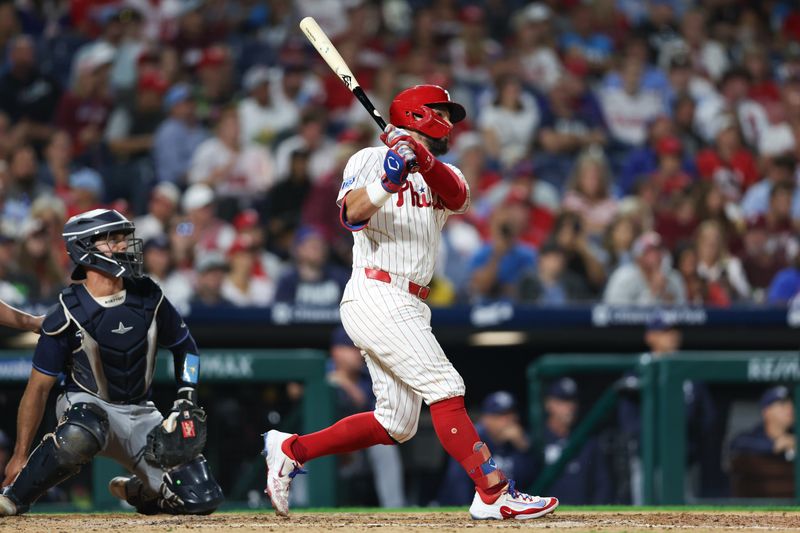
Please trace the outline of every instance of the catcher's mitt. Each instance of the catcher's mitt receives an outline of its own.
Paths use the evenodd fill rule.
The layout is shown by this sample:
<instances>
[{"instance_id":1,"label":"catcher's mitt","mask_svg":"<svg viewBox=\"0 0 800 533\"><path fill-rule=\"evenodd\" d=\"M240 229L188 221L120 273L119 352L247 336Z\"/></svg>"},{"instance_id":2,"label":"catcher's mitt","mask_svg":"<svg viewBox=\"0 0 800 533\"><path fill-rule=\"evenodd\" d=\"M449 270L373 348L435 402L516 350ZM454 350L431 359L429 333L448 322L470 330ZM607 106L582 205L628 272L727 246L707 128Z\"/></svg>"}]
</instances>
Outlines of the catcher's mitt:
<instances>
[{"instance_id":1,"label":"catcher's mitt","mask_svg":"<svg viewBox=\"0 0 800 533\"><path fill-rule=\"evenodd\" d=\"M189 402L177 402L170 414L163 422L155 427L148 433L144 456L147 461L162 468L168 468L180 465L188 462L201 454L205 446L207 434L206 414L203 409Z\"/></svg>"}]
</instances>

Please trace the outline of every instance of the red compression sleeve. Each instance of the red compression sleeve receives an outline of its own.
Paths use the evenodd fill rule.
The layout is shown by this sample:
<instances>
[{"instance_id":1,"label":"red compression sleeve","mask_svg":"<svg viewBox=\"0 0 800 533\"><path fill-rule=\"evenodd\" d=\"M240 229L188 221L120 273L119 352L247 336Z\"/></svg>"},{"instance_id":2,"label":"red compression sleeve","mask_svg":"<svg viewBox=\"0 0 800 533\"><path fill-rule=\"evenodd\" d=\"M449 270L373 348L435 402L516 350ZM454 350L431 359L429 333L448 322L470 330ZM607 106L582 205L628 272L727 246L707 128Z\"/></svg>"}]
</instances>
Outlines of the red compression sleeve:
<instances>
[{"instance_id":1,"label":"red compression sleeve","mask_svg":"<svg viewBox=\"0 0 800 533\"><path fill-rule=\"evenodd\" d=\"M440 198L445 207L451 210L458 210L463 206L467 199L467 190L466 185L449 166L437 160L435 160L430 170L422 173L425 180L431 188Z\"/></svg>"},{"instance_id":2,"label":"red compression sleeve","mask_svg":"<svg viewBox=\"0 0 800 533\"><path fill-rule=\"evenodd\" d=\"M333 425L320 431L310 434L288 439L283 443L282 448L285 453L302 464L309 460L326 455L346 453L365 448L378 444L395 444L386 431L376 419L373 412L364 412L344 418Z\"/></svg>"}]
</instances>

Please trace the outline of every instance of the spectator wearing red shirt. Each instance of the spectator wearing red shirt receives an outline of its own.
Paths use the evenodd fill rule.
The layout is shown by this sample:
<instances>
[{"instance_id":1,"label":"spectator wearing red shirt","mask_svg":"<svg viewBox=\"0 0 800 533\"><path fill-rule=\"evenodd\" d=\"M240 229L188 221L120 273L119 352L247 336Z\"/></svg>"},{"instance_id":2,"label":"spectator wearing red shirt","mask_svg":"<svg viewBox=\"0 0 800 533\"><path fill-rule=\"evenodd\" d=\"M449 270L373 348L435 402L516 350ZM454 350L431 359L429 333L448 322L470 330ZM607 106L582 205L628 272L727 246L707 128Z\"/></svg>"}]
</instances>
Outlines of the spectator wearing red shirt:
<instances>
[{"instance_id":1,"label":"spectator wearing red shirt","mask_svg":"<svg viewBox=\"0 0 800 533\"><path fill-rule=\"evenodd\" d=\"M675 249L678 244L685 241L691 240L699 222L697 215L695 200L691 192L685 191L673 196L666 209L661 210L656 214L655 229L661 235L666 247L671 250Z\"/></svg>"},{"instance_id":2,"label":"spectator wearing red shirt","mask_svg":"<svg viewBox=\"0 0 800 533\"><path fill-rule=\"evenodd\" d=\"M726 199L731 201L738 202L746 190L759 179L759 175L754 156L742 143L740 135L732 119L728 125L718 132L714 146L700 151L697 156L696 162L700 178L719 184Z\"/></svg>"},{"instance_id":3,"label":"spectator wearing red shirt","mask_svg":"<svg viewBox=\"0 0 800 533\"><path fill-rule=\"evenodd\" d=\"M75 81L71 90L63 95L59 104L55 120L57 126L69 133L73 141L73 155L80 156L99 147L112 107L110 95L109 74L115 53L113 48L106 43L99 42L79 58L75 70Z\"/></svg>"},{"instance_id":4,"label":"spectator wearing red shirt","mask_svg":"<svg viewBox=\"0 0 800 533\"><path fill-rule=\"evenodd\" d=\"M748 95L750 99L762 105L770 118L774 121L780 112L780 106L782 97L780 89L773 76L766 50L762 46L754 45L744 50L744 66L751 76L751 82Z\"/></svg>"},{"instance_id":5,"label":"spectator wearing red shirt","mask_svg":"<svg viewBox=\"0 0 800 533\"><path fill-rule=\"evenodd\" d=\"M766 290L776 273L786 267L798 252L798 242L794 234L791 215L792 200L794 193L794 183L780 182L773 186L770 192L769 208L765 213L750 220L744 238L744 249L741 255L744 267L749 279L755 288Z\"/></svg>"},{"instance_id":6,"label":"spectator wearing red shirt","mask_svg":"<svg viewBox=\"0 0 800 533\"><path fill-rule=\"evenodd\" d=\"M678 194L688 189L693 179L682 169L682 146L680 140L676 137L669 136L659 139L656 143L656 152L658 160L658 168L651 174L649 179L656 184L659 192L659 203L662 207Z\"/></svg>"}]
</instances>

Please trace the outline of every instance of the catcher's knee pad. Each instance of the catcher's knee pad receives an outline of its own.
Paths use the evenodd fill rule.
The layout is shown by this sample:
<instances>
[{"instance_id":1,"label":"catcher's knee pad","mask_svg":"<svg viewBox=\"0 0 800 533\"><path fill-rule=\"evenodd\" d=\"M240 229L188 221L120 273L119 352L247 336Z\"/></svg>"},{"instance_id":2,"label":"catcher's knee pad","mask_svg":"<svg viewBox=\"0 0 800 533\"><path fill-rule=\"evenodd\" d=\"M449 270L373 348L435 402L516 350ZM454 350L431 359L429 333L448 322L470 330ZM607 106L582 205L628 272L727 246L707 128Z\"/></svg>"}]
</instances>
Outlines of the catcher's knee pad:
<instances>
[{"instance_id":1,"label":"catcher's knee pad","mask_svg":"<svg viewBox=\"0 0 800 533\"><path fill-rule=\"evenodd\" d=\"M211 513L219 507L224 500L221 488L212 475L205 458L201 455L191 461L172 469L164 475L159 504L164 511L173 514L195 514L202 515Z\"/></svg>"},{"instance_id":2,"label":"catcher's knee pad","mask_svg":"<svg viewBox=\"0 0 800 533\"><path fill-rule=\"evenodd\" d=\"M6 493L17 505L22 513L43 494L49 489L75 474L99 452L105 447L108 434L108 416L99 406L88 403L76 403L68 410L55 430L44 437L41 443L30 456L26 465Z\"/></svg>"}]
</instances>

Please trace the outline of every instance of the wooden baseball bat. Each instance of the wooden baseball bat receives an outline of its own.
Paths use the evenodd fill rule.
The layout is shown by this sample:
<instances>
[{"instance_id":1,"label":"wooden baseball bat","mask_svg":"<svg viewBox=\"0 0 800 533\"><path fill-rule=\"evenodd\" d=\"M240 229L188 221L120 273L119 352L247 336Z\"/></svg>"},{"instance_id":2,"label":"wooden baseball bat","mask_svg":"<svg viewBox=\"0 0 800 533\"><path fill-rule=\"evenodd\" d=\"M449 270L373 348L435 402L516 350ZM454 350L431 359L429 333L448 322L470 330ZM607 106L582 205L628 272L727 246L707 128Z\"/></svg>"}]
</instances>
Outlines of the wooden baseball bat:
<instances>
[{"instance_id":1,"label":"wooden baseball bat","mask_svg":"<svg viewBox=\"0 0 800 533\"><path fill-rule=\"evenodd\" d=\"M309 16L304 18L299 24L302 31L328 65L354 95L368 112L382 130L386 127L387 123L372 103L339 53L314 18Z\"/></svg>"}]
</instances>

